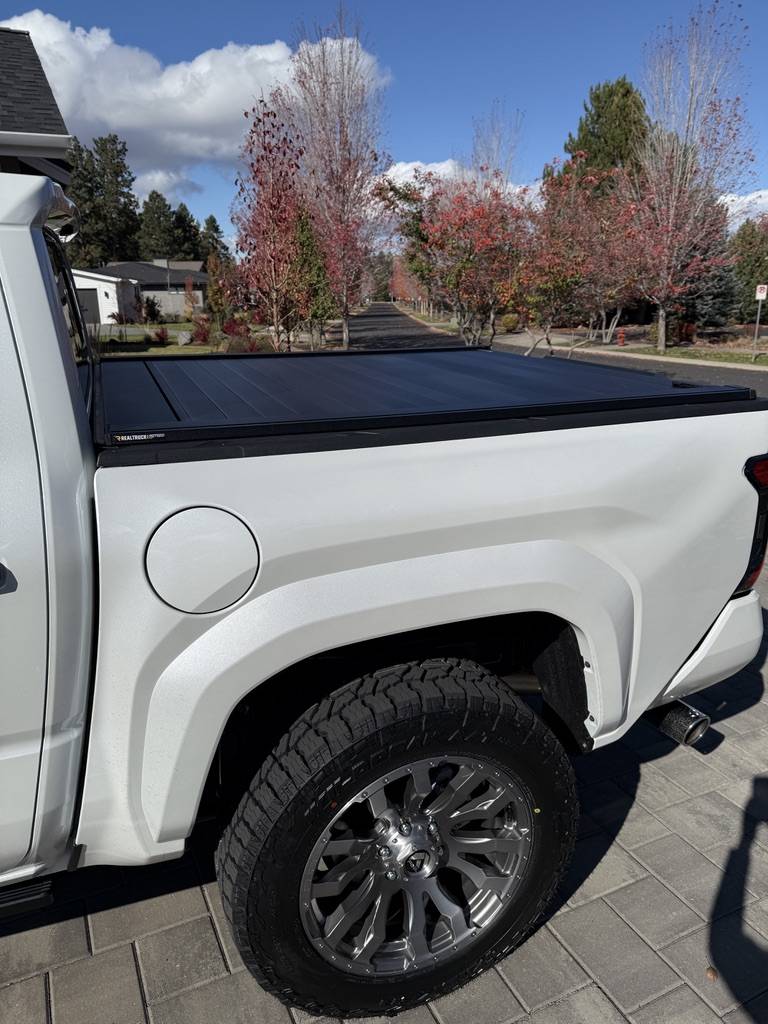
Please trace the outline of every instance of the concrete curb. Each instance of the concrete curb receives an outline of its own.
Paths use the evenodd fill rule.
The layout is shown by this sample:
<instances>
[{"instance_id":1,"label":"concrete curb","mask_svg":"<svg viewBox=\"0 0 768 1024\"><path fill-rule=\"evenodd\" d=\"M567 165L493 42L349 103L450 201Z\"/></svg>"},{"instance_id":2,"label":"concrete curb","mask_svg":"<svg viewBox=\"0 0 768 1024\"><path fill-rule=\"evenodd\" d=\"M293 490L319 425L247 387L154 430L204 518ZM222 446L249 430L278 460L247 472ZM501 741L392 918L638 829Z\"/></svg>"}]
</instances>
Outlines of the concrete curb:
<instances>
[{"instance_id":1,"label":"concrete curb","mask_svg":"<svg viewBox=\"0 0 768 1024\"><path fill-rule=\"evenodd\" d=\"M768 363L762 365L758 364L700 359L693 359L645 354L634 352L623 352L592 346L580 347L575 350L577 354L591 354L620 359L633 359L667 363L683 366L687 365L764 372L768 371ZM508 348L529 348L529 345L508 340L503 336L494 339L493 345ZM569 352L568 346L553 346L555 352Z\"/></svg>"}]
</instances>

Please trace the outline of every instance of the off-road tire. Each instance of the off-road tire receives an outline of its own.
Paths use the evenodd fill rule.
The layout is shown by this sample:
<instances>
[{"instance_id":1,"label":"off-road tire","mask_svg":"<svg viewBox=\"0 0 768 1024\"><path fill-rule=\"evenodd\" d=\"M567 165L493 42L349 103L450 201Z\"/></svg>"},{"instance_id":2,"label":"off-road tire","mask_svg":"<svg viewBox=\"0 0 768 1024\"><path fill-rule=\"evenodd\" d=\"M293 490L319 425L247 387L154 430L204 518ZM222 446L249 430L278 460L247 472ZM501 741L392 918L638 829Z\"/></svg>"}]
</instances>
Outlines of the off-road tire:
<instances>
[{"instance_id":1,"label":"off-road tire","mask_svg":"<svg viewBox=\"0 0 768 1024\"><path fill-rule=\"evenodd\" d=\"M351 682L304 712L259 769L219 844L216 860L224 907L244 963L263 988L287 1004L332 1017L390 1014L447 994L512 952L542 919L555 894L573 851L579 807L571 764L559 741L537 715L500 680L472 661L436 659L387 667ZM467 952L407 975L370 978L345 975L323 959L311 945L300 918L299 883L311 849L333 816L332 809L349 799L370 781L415 759L455 752L495 761L523 783L535 803L535 840L524 881L513 899Z\"/></svg>"}]
</instances>

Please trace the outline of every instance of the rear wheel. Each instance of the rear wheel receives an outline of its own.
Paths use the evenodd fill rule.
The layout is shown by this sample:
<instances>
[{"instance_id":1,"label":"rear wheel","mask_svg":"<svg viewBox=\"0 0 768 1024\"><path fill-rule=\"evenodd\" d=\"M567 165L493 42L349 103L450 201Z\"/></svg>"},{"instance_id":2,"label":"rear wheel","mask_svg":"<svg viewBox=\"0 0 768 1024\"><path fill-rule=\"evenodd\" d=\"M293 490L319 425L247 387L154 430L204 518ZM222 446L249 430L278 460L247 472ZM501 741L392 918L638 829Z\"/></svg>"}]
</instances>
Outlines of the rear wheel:
<instances>
[{"instance_id":1,"label":"rear wheel","mask_svg":"<svg viewBox=\"0 0 768 1024\"><path fill-rule=\"evenodd\" d=\"M384 1014L448 993L512 950L544 913L571 855L578 807L570 762L554 735L503 683L472 662L441 659L390 667L349 684L304 714L268 758L243 799L219 846L217 861L224 903L244 962L263 985L286 1002L335 1016Z\"/></svg>"}]
</instances>

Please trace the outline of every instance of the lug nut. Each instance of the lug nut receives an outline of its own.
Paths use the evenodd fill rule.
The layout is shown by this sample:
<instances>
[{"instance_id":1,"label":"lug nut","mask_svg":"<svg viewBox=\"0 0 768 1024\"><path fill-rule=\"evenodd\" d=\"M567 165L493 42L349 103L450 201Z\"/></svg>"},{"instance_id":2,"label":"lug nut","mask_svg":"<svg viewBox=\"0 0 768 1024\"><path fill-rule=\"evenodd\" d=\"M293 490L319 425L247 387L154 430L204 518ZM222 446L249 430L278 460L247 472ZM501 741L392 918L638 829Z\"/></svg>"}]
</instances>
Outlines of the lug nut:
<instances>
[{"instance_id":1,"label":"lug nut","mask_svg":"<svg viewBox=\"0 0 768 1024\"><path fill-rule=\"evenodd\" d=\"M437 833L438 829L437 825L432 821L430 821L427 827L427 830L430 835L433 835Z\"/></svg>"},{"instance_id":2,"label":"lug nut","mask_svg":"<svg viewBox=\"0 0 768 1024\"><path fill-rule=\"evenodd\" d=\"M389 857L391 852L389 846L379 846L378 849L378 854L380 858L385 858Z\"/></svg>"},{"instance_id":3,"label":"lug nut","mask_svg":"<svg viewBox=\"0 0 768 1024\"><path fill-rule=\"evenodd\" d=\"M385 875L386 879L392 881L396 880L397 876L396 871L389 869Z\"/></svg>"},{"instance_id":4,"label":"lug nut","mask_svg":"<svg viewBox=\"0 0 768 1024\"><path fill-rule=\"evenodd\" d=\"M386 832L390 829L391 825L390 821L386 818L378 818L374 824L374 829L378 834L382 834Z\"/></svg>"},{"instance_id":5,"label":"lug nut","mask_svg":"<svg viewBox=\"0 0 768 1024\"><path fill-rule=\"evenodd\" d=\"M411 823L406 818L400 822L399 829L400 833L407 836L411 833L412 829Z\"/></svg>"}]
</instances>

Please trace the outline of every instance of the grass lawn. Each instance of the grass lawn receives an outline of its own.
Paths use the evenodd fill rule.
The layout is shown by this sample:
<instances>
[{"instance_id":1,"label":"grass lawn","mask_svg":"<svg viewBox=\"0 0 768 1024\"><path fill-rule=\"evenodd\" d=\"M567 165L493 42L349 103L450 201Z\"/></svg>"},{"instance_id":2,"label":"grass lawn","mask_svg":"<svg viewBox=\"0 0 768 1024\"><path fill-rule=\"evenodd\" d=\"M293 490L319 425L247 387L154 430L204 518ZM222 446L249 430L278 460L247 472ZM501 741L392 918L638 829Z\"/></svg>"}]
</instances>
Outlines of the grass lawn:
<instances>
[{"instance_id":1,"label":"grass lawn","mask_svg":"<svg viewBox=\"0 0 768 1024\"><path fill-rule=\"evenodd\" d=\"M625 346L618 350L630 354L652 357L660 355L667 357L683 359L693 359L716 362L752 363L752 355L751 350L711 350L695 348L668 348L664 353L660 353L654 348L646 347ZM764 366L768 366L768 350L758 349L758 356L757 363ZM612 345L611 351L618 351Z\"/></svg>"}]
</instances>

